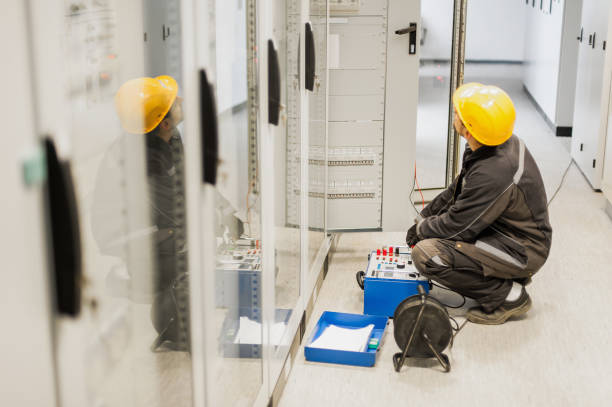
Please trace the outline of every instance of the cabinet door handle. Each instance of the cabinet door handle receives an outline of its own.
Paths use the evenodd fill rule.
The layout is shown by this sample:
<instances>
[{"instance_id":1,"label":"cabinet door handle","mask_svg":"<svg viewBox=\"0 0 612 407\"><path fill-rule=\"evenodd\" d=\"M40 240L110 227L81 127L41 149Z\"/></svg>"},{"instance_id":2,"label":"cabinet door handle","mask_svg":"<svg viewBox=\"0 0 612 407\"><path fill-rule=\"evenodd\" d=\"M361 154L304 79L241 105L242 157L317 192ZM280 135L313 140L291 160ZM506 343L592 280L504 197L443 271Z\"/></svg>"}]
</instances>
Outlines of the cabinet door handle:
<instances>
[{"instance_id":1,"label":"cabinet door handle","mask_svg":"<svg viewBox=\"0 0 612 407\"><path fill-rule=\"evenodd\" d=\"M416 24L412 23L414 25L401 29L395 31L395 34L399 35L403 35L411 33L416 32Z\"/></svg>"},{"instance_id":2,"label":"cabinet door handle","mask_svg":"<svg viewBox=\"0 0 612 407\"><path fill-rule=\"evenodd\" d=\"M270 124L278 125L280 116L281 104L281 85L280 68L277 49L276 49L273 40L269 39L268 42L268 120Z\"/></svg>"},{"instance_id":3,"label":"cabinet door handle","mask_svg":"<svg viewBox=\"0 0 612 407\"><path fill-rule=\"evenodd\" d=\"M417 23L411 22L408 27L394 31L396 35L402 35L409 34L409 54L412 55L416 54L416 47L417 27Z\"/></svg>"},{"instance_id":4,"label":"cabinet door handle","mask_svg":"<svg viewBox=\"0 0 612 407\"><path fill-rule=\"evenodd\" d=\"M306 65L305 69L306 73L305 78L305 88L310 91L314 91L314 86L316 70L316 55L314 35L310 21L305 24L305 50L306 54L305 57Z\"/></svg>"},{"instance_id":5,"label":"cabinet door handle","mask_svg":"<svg viewBox=\"0 0 612 407\"><path fill-rule=\"evenodd\" d=\"M216 185L218 162L218 132L216 108L213 90L207 78L206 70L201 69L199 74L200 90L200 111L202 162L202 182L207 184Z\"/></svg>"},{"instance_id":6,"label":"cabinet door handle","mask_svg":"<svg viewBox=\"0 0 612 407\"><path fill-rule=\"evenodd\" d=\"M53 140L49 136L44 140L46 154L48 178L47 189L51 229L53 262L53 280L55 291L55 299L58 313L75 317L79 315L81 307L82 271L82 259L80 229L77 204L70 164L59 160Z\"/></svg>"}]
</instances>

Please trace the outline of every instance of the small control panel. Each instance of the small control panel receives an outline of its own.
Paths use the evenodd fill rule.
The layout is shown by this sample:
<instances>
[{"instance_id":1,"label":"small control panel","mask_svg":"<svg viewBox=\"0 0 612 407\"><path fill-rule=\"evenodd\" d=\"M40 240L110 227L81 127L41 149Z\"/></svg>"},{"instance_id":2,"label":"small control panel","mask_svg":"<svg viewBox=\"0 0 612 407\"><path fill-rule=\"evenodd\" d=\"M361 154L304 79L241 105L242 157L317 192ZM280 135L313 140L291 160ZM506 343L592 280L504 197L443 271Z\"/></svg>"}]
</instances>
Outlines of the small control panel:
<instances>
[{"instance_id":1,"label":"small control panel","mask_svg":"<svg viewBox=\"0 0 612 407\"><path fill-rule=\"evenodd\" d=\"M226 245L222 246L218 249L217 260L217 270L252 270L257 271L261 270L261 249L258 241L253 241L252 244L240 244L243 243L239 241L234 245Z\"/></svg>"},{"instance_id":2,"label":"small control panel","mask_svg":"<svg viewBox=\"0 0 612 407\"><path fill-rule=\"evenodd\" d=\"M412 263L411 250L408 246L385 246L375 250L370 253L368 267L366 271L365 278L373 278L402 280L427 281L427 278L421 276Z\"/></svg>"}]
</instances>

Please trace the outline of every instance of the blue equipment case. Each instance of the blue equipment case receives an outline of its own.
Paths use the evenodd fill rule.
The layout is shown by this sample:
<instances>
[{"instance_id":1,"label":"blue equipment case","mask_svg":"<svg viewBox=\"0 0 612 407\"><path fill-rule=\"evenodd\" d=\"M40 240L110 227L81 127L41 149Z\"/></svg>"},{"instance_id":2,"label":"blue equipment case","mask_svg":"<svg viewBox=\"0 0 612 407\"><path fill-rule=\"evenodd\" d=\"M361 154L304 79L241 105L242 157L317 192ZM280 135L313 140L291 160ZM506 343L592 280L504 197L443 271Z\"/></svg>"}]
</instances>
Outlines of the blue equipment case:
<instances>
[{"instance_id":1,"label":"blue equipment case","mask_svg":"<svg viewBox=\"0 0 612 407\"><path fill-rule=\"evenodd\" d=\"M393 317L396 308L407 297L417 294L420 284L427 294L431 286L427 278L421 276L412 264L410 247L404 246L392 246L372 251L369 256L368 266L364 278L364 314L373 315L381 315Z\"/></svg>"},{"instance_id":2,"label":"blue equipment case","mask_svg":"<svg viewBox=\"0 0 612 407\"><path fill-rule=\"evenodd\" d=\"M372 367L375 364L377 351L381 346L382 338L388 322L388 318L384 316L350 314L325 311L320 318L311 336L307 342L304 351L306 360L311 361L342 364ZM361 352L346 351L316 348L310 347L310 344L320 336L327 327L332 324L344 328L362 328L370 324L375 324L370 339L378 339L378 346L375 350L367 347L365 351Z\"/></svg>"}]
</instances>

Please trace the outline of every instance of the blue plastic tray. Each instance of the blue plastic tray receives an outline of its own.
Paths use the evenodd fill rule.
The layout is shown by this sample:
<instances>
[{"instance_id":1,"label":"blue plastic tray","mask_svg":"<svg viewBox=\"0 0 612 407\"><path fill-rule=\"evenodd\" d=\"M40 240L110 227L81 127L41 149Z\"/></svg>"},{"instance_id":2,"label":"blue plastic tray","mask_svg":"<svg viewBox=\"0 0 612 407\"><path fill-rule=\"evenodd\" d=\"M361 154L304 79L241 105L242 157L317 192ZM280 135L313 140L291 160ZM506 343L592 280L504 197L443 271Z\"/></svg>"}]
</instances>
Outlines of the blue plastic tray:
<instances>
[{"instance_id":1,"label":"blue plastic tray","mask_svg":"<svg viewBox=\"0 0 612 407\"><path fill-rule=\"evenodd\" d=\"M364 366L374 366L376 359L376 354L382 343L382 338L389 319L385 316L365 315L331 312L326 310L320 318L314 330L305 347L304 351L306 360L320 362ZM368 349L362 352L343 351L315 348L310 347L310 344L322 334L326 327L332 324L344 328L362 328L370 324L374 324L374 328L370 338L376 338L380 341L377 349Z\"/></svg>"}]
</instances>

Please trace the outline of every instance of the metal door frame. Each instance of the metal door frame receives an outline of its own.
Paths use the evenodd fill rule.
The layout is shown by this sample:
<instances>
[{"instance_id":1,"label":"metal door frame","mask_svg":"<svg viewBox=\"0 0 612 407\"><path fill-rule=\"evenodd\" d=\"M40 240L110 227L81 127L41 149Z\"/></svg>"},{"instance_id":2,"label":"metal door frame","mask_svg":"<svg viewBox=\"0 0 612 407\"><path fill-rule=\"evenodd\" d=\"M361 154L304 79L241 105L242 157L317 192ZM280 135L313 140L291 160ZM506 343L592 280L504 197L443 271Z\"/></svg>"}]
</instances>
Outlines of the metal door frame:
<instances>
[{"instance_id":1,"label":"metal door frame","mask_svg":"<svg viewBox=\"0 0 612 407\"><path fill-rule=\"evenodd\" d=\"M453 127L454 113L452 98L454 91L463 84L464 74L466 28L467 6L468 0L454 0L453 28L452 50L451 61L451 70L449 100L449 110L447 148L446 181L446 188L450 185L456 177L459 169L458 165L460 161L460 137Z\"/></svg>"}]
</instances>

